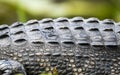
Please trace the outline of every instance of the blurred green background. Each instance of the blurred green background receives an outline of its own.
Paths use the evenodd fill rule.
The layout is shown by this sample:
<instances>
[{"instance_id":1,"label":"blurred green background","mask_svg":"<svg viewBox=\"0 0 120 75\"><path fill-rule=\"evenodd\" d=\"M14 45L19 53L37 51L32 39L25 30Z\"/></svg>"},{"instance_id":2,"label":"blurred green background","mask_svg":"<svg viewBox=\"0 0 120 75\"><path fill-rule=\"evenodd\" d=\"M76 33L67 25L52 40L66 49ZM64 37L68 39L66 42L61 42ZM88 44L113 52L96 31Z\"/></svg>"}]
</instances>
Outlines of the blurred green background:
<instances>
[{"instance_id":1,"label":"blurred green background","mask_svg":"<svg viewBox=\"0 0 120 75\"><path fill-rule=\"evenodd\" d=\"M81 16L85 18L92 17L97 17L101 20L107 18L113 19L118 22L119 20L120 22L120 0L0 0L0 24L7 24L9 25L13 23L14 22L19 21L26 22L28 20L33 19L37 19L39 20L43 18L51 18L64 17L68 17L70 18L76 16Z\"/></svg>"}]
</instances>

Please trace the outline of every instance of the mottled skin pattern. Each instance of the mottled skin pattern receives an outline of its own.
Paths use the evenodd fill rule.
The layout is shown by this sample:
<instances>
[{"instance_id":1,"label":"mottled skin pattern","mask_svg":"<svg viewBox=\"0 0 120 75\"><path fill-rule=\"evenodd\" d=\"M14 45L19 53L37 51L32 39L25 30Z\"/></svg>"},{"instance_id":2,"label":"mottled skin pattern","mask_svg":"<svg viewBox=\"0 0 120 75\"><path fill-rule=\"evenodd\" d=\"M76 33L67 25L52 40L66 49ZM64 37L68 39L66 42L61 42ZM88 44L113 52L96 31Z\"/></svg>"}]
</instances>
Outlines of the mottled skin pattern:
<instances>
[{"instance_id":1,"label":"mottled skin pattern","mask_svg":"<svg viewBox=\"0 0 120 75\"><path fill-rule=\"evenodd\" d=\"M38 75L45 71L46 72L53 72L53 69L56 68L58 72L59 75L120 75L120 23L117 23L112 20L108 19L107 19L100 21L99 19L95 18L91 18L85 19L81 17L75 17L70 19L61 17L61 18L54 19L48 18L39 21L37 20L31 20L25 23L16 22L10 26L6 25L1 25L0 28L0 59L1 57L0 66L0 71L5 71L0 73L2 73L2 75L9 75L14 72L15 73L20 72L25 74L24 70L25 72L26 70L27 75ZM5 66L9 64L9 67ZM21 68L22 66L22 70L18 68ZM20 64L17 66L15 65ZM24 67L23 69L22 64Z\"/></svg>"}]
</instances>

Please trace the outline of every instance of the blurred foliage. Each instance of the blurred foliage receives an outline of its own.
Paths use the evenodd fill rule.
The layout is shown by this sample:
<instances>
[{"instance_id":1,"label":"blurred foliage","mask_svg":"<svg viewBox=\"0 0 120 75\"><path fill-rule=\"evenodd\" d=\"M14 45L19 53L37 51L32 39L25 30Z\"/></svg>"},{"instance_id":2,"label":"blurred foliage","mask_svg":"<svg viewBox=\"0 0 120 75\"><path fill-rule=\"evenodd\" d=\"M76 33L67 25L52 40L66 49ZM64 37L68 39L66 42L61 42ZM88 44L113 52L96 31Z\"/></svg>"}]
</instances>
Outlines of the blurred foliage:
<instances>
[{"instance_id":1,"label":"blurred foliage","mask_svg":"<svg viewBox=\"0 0 120 75\"><path fill-rule=\"evenodd\" d=\"M53 71L53 75L58 75L58 71L56 67L54 67Z\"/></svg>"},{"instance_id":2,"label":"blurred foliage","mask_svg":"<svg viewBox=\"0 0 120 75\"><path fill-rule=\"evenodd\" d=\"M16 21L20 21L25 22L26 20L33 19L40 19L48 17L54 18L59 17L67 17L82 16L86 18L91 17L98 17L99 19L103 19L107 18L114 19L116 21L120 21L120 0L0 0L0 24L6 23L7 24L11 24Z\"/></svg>"},{"instance_id":3,"label":"blurred foliage","mask_svg":"<svg viewBox=\"0 0 120 75\"><path fill-rule=\"evenodd\" d=\"M54 67L52 72L48 72L47 73L45 72L41 72L43 73L38 75L58 75L58 71L56 67ZM20 73L16 73L18 74L14 74L17 75L24 75Z\"/></svg>"}]
</instances>

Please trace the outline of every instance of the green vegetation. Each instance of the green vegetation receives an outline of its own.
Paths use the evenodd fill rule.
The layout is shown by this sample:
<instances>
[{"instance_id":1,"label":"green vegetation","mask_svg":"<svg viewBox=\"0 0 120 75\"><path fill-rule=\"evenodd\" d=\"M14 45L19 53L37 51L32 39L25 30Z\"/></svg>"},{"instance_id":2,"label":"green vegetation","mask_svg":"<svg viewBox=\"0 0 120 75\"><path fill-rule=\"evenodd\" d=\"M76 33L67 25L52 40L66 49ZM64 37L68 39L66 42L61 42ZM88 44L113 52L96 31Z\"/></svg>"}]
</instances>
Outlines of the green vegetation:
<instances>
[{"instance_id":1,"label":"green vegetation","mask_svg":"<svg viewBox=\"0 0 120 75\"><path fill-rule=\"evenodd\" d=\"M34 19L41 19L45 17L49 17L54 18L63 16L67 17L82 16L86 18L91 17L98 17L100 19L110 18L115 20L116 21L120 21L120 0L0 0L0 24L12 24L14 22L19 21L26 22L27 20Z\"/></svg>"},{"instance_id":2,"label":"green vegetation","mask_svg":"<svg viewBox=\"0 0 120 75\"><path fill-rule=\"evenodd\" d=\"M58 71L57 71L56 67L54 67L53 72L47 72L49 73L44 72L41 74L39 75L58 75ZM20 73L16 74L14 75L24 75Z\"/></svg>"},{"instance_id":3,"label":"green vegetation","mask_svg":"<svg viewBox=\"0 0 120 75\"><path fill-rule=\"evenodd\" d=\"M26 22L27 19L25 11L23 10L19 4L15 7L17 7L17 11L18 19L20 22Z\"/></svg>"}]
</instances>

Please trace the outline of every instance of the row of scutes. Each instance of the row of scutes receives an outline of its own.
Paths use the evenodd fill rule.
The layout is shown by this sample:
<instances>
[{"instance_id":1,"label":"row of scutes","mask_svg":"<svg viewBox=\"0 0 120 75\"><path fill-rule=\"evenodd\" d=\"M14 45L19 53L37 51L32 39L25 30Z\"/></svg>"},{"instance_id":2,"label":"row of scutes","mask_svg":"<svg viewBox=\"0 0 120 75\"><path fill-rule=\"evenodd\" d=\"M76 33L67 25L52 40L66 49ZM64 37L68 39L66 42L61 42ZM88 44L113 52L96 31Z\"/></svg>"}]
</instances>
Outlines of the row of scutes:
<instances>
[{"instance_id":1,"label":"row of scutes","mask_svg":"<svg viewBox=\"0 0 120 75\"><path fill-rule=\"evenodd\" d=\"M75 17L71 19L61 17L61 18L54 19L48 18L39 21L35 20L31 20L26 23L23 23L17 22L11 25L12 26L2 25L0 27L0 38L1 42L0 45L2 46L6 46L13 45L18 46L26 44L34 45L35 46L39 46L39 44L47 43L50 44L56 44L67 45L78 44L82 44L87 43L93 45L119 45L120 43L120 23L116 23L112 20L108 19L106 19L102 21L100 21L96 18L92 18L84 19L81 17ZM35 45L36 44L38 45Z\"/></svg>"}]
</instances>

